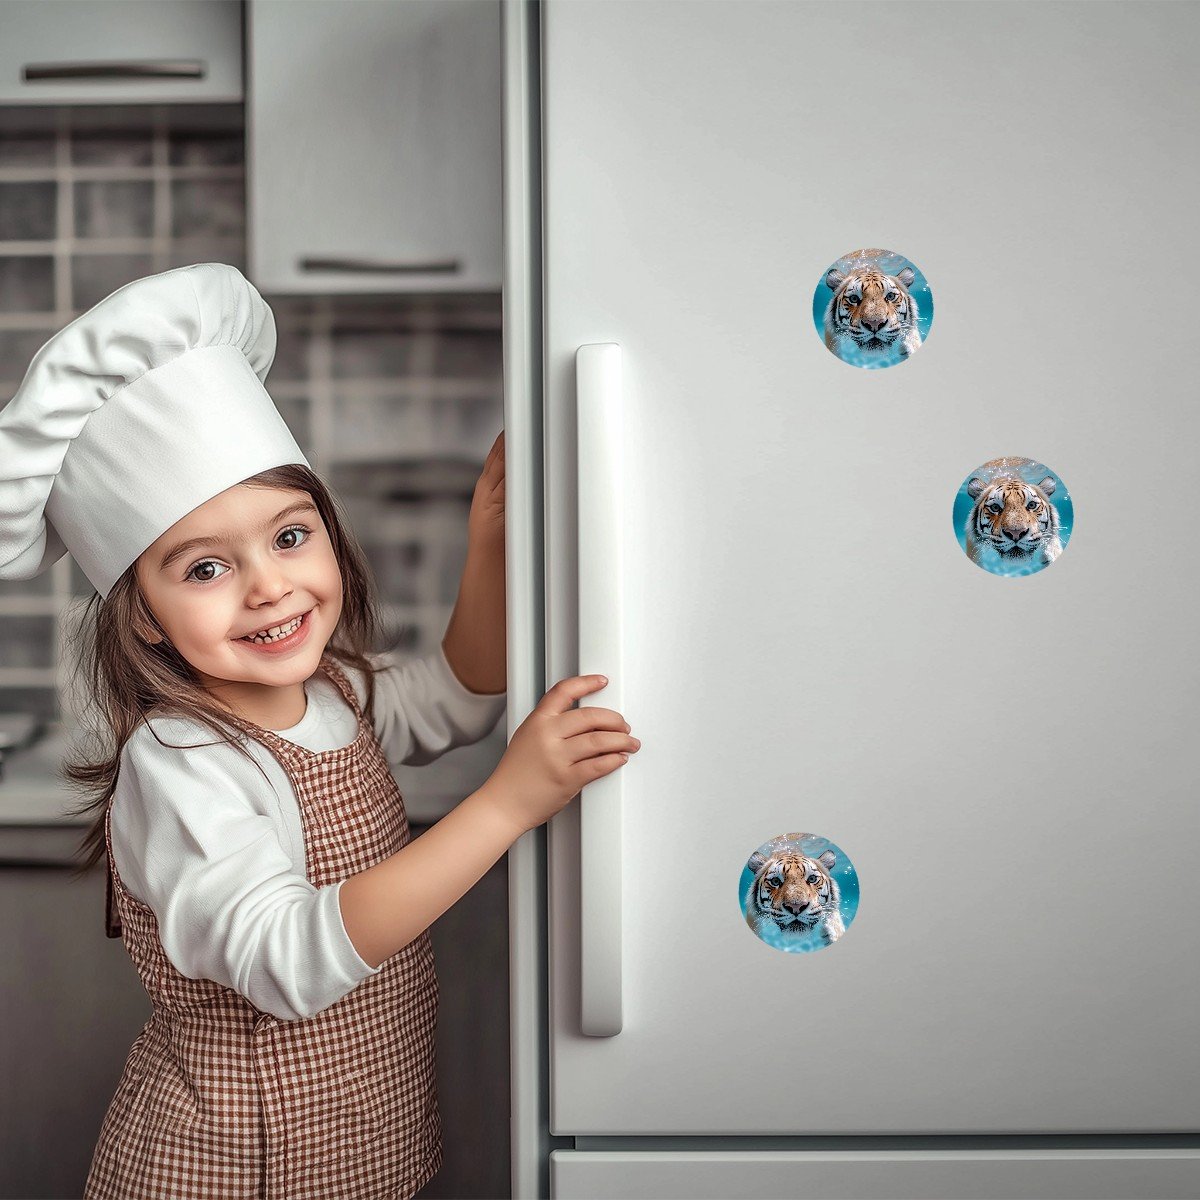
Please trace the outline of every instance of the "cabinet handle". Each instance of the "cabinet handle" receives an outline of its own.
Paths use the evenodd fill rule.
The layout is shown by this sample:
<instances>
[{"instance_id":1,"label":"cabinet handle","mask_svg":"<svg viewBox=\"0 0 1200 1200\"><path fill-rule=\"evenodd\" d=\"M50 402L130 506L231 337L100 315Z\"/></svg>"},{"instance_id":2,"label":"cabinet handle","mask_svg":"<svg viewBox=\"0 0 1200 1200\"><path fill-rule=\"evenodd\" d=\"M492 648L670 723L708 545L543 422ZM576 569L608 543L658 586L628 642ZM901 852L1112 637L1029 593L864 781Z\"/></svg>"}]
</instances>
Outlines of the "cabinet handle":
<instances>
[{"instance_id":1,"label":"cabinet handle","mask_svg":"<svg viewBox=\"0 0 1200 1200\"><path fill-rule=\"evenodd\" d=\"M455 273L461 270L461 260L453 259L418 262L405 262L350 258L310 258L299 259L299 269L306 272L321 271L371 273L408 273L412 274L441 273Z\"/></svg>"},{"instance_id":2,"label":"cabinet handle","mask_svg":"<svg viewBox=\"0 0 1200 1200\"><path fill-rule=\"evenodd\" d=\"M600 705L621 711L624 686L622 620L623 581L622 522L623 397L620 344L598 343L579 346L576 350L578 518L578 674L605 673L610 679L604 688L578 700L579 708ZM620 1034L623 1025L622 976L623 857L622 850L623 798L626 766L588 783L580 792L581 996L581 1034L603 1038Z\"/></svg>"},{"instance_id":3,"label":"cabinet handle","mask_svg":"<svg viewBox=\"0 0 1200 1200\"><path fill-rule=\"evenodd\" d=\"M170 78L205 79L207 72L206 64L201 60L161 60L155 61L39 63L25 65L22 69L22 82L75 78L82 79Z\"/></svg>"}]
</instances>

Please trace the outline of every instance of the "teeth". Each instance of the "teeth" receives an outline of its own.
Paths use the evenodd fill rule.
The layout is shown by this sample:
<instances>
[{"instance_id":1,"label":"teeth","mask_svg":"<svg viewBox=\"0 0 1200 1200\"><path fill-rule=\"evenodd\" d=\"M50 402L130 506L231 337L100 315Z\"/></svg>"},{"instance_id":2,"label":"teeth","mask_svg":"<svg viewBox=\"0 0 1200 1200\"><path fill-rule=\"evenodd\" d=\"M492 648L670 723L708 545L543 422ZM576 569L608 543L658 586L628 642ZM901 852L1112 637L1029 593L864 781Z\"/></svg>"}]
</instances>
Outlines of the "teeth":
<instances>
[{"instance_id":1,"label":"teeth","mask_svg":"<svg viewBox=\"0 0 1200 1200\"><path fill-rule=\"evenodd\" d=\"M304 616L299 616L287 625L271 627L267 630L241 639L250 641L259 642L278 640L288 635L299 627Z\"/></svg>"}]
</instances>

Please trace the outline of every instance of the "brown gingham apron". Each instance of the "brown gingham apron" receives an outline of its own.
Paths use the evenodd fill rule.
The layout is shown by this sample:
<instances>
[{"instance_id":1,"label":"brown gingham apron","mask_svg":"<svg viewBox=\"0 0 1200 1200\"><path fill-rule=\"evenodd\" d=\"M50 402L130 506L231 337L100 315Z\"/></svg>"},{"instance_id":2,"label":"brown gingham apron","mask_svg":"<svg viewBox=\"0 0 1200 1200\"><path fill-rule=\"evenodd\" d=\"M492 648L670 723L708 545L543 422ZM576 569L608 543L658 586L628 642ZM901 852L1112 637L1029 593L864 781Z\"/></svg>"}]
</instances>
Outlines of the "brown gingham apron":
<instances>
[{"instance_id":1,"label":"brown gingham apron","mask_svg":"<svg viewBox=\"0 0 1200 1200\"><path fill-rule=\"evenodd\" d=\"M310 1018L289 1021L264 1013L239 993L212 980L187 978L172 966L160 944L154 912L125 889L112 859L109 804L104 830L122 937L153 1004L153 1014L135 1041L100 1131L83 1200L250 1200L412 1197L442 1165L442 1131L436 1091L434 1041L439 989L428 929L333 1004ZM375 733L344 673L325 656L320 665L354 710L359 730L351 745L316 753L234 716L232 722L272 751L292 782L302 815L308 881L320 888L368 869L409 843L410 832L403 801ZM118 932L105 914L110 937Z\"/></svg>"}]
</instances>

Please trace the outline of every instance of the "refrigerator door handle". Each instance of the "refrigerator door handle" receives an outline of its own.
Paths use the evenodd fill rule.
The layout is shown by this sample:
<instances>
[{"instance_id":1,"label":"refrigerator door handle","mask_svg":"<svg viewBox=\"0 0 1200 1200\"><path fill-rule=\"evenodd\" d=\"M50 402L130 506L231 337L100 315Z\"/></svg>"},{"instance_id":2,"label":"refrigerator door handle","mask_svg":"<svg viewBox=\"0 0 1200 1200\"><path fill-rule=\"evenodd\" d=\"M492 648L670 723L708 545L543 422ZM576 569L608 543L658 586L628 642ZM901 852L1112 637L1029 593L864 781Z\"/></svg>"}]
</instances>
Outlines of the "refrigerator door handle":
<instances>
[{"instance_id":1,"label":"refrigerator door handle","mask_svg":"<svg viewBox=\"0 0 1200 1200\"><path fill-rule=\"evenodd\" d=\"M579 701L579 707L600 706L622 711L623 666L622 661L622 541L623 425L620 346L613 343L581 345L576 354L577 396L578 564L578 674L602 674L609 684ZM625 765L585 786L580 793L581 973L581 1031L586 1036L613 1036L622 1029L622 814Z\"/></svg>"}]
</instances>

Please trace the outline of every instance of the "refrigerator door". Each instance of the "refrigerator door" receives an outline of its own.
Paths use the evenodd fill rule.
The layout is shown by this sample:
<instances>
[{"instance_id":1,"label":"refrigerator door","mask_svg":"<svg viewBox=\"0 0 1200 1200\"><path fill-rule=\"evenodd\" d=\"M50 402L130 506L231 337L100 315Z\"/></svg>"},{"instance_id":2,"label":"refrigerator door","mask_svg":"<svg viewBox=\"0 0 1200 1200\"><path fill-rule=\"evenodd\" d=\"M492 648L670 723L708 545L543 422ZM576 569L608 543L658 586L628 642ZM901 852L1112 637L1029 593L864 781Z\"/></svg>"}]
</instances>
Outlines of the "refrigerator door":
<instances>
[{"instance_id":1,"label":"refrigerator door","mask_svg":"<svg viewBox=\"0 0 1200 1200\"><path fill-rule=\"evenodd\" d=\"M1185 523L1200 437L1200 324L1190 306L1197 251L1200 6L1169 4L547 2L542 9L547 686L582 669L612 678L589 702L619 709L643 744L610 785L588 790L550 822L551 1132L588 1135L1173 1132L1200 1130L1200 814L1192 744L1199 715L1196 555ZM892 249L920 266L938 307L923 346L886 370L860 369L828 351L814 321L814 295L831 262L863 247ZM741 874L755 848L793 830L828 837L854 862L862 898L846 933L817 953L786 953L755 935L741 911ZM1036 573L1006 578L966 557L952 518L955 498L981 463L1024 455L1053 469L1076 510L1063 554ZM615 423L584 426L584 462L621 473L619 522L598 542L585 512L584 543L613 560L579 562L576 355L589 345L618 346L620 367L597 392ZM621 604L606 653L590 623L580 667L580 575Z\"/></svg>"}]
</instances>

